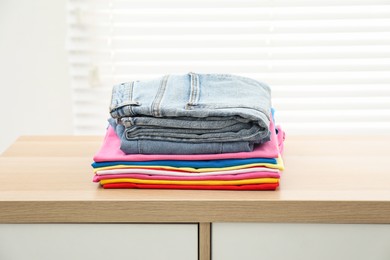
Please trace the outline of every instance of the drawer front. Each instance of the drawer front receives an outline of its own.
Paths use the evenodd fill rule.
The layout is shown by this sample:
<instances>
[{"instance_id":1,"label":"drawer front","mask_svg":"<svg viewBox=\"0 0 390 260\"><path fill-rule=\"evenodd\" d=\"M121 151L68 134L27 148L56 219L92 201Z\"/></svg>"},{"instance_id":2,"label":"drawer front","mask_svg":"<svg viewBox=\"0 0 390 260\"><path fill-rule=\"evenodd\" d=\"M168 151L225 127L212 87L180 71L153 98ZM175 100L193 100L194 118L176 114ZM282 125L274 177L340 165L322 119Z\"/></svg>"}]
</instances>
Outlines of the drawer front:
<instances>
[{"instance_id":1,"label":"drawer front","mask_svg":"<svg viewBox=\"0 0 390 260\"><path fill-rule=\"evenodd\" d=\"M196 260L198 247L197 243L197 224L0 224L0 260L20 260L24 259L39 260L79 260L91 259L96 260L119 259L155 259L180 260L185 259Z\"/></svg>"},{"instance_id":2,"label":"drawer front","mask_svg":"<svg viewBox=\"0 0 390 260\"><path fill-rule=\"evenodd\" d=\"M390 259L390 225L345 224L296 224L240 223L215 223L212 227L212 252L213 260L234 260L238 259L253 260L268 259L279 260L291 259L308 260L343 260L347 259L362 260L386 260Z\"/></svg>"}]
</instances>

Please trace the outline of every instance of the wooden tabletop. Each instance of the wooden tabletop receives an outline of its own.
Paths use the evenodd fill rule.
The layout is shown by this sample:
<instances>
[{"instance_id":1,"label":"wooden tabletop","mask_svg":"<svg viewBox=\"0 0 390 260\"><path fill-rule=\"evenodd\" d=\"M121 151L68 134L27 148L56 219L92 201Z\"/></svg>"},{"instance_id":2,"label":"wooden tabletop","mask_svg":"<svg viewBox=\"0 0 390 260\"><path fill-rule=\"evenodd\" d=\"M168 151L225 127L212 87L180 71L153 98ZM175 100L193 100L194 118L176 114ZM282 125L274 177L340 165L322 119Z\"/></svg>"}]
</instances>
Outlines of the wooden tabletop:
<instances>
[{"instance_id":1,"label":"wooden tabletop","mask_svg":"<svg viewBox=\"0 0 390 260\"><path fill-rule=\"evenodd\" d=\"M275 222L298 223L390 223L390 171L388 163L390 159L390 135L374 136L288 136L285 143L284 161L286 169L281 176L280 186L277 191L206 191L184 190L141 190L135 189L105 190L92 181L93 174L91 164L93 156L101 144L103 137L97 136L22 136L0 156L0 223L79 223L168 222L173 223L182 222Z\"/></svg>"}]
</instances>

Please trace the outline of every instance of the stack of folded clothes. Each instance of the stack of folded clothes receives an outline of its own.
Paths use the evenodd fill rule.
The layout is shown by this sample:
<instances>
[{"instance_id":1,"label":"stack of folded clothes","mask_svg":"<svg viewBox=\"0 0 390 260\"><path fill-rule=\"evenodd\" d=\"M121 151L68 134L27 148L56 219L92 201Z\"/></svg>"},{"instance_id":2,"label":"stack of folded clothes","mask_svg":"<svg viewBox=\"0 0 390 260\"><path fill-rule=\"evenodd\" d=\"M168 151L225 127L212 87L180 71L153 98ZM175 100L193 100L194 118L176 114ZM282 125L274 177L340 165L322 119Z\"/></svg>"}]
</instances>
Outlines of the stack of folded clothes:
<instances>
[{"instance_id":1,"label":"stack of folded clothes","mask_svg":"<svg viewBox=\"0 0 390 260\"><path fill-rule=\"evenodd\" d=\"M109 126L102 146L95 156L93 166L95 174L94 181L99 182L105 188L187 189L252 190L275 190L279 184L280 173L283 169L283 163L280 155L283 149L284 133L279 127L275 127L272 115L270 88L263 83L247 78L225 74L200 74L191 73L184 75L172 75L149 81L137 81L114 86L111 100Z\"/></svg>"}]
</instances>

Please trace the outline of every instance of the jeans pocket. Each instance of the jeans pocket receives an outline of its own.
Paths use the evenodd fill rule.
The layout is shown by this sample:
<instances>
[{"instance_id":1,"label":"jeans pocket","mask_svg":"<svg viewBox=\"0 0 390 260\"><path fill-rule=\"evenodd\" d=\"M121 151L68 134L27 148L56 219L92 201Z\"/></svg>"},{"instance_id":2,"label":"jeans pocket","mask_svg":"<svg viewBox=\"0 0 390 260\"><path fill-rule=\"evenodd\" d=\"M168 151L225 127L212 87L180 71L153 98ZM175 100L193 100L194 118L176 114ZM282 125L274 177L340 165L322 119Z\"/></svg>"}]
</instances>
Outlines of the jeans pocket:
<instances>
[{"instance_id":1,"label":"jeans pocket","mask_svg":"<svg viewBox=\"0 0 390 260\"><path fill-rule=\"evenodd\" d=\"M112 91L111 103L109 111L112 116L112 117L116 118L117 117L126 116L124 115L130 116L133 114L132 111L132 106L140 106L141 104L140 102L133 100L133 88L134 82L126 82L128 83L123 83L119 85L114 86L113 90Z\"/></svg>"}]
</instances>

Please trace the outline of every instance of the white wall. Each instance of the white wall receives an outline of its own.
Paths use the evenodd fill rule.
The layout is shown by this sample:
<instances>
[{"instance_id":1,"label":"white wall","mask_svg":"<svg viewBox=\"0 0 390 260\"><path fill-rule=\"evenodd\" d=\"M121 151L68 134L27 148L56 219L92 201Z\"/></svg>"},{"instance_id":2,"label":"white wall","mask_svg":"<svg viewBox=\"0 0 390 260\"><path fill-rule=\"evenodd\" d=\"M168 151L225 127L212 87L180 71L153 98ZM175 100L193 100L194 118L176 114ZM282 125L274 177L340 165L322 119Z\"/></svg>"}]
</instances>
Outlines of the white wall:
<instances>
[{"instance_id":1,"label":"white wall","mask_svg":"<svg viewBox=\"0 0 390 260\"><path fill-rule=\"evenodd\" d=\"M53 134L72 134L71 96L67 59L65 47L66 25L66 0L38 0L34 1L24 0L0 0L0 130L0 153L20 135Z\"/></svg>"}]
</instances>

